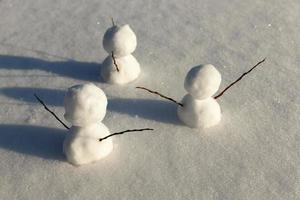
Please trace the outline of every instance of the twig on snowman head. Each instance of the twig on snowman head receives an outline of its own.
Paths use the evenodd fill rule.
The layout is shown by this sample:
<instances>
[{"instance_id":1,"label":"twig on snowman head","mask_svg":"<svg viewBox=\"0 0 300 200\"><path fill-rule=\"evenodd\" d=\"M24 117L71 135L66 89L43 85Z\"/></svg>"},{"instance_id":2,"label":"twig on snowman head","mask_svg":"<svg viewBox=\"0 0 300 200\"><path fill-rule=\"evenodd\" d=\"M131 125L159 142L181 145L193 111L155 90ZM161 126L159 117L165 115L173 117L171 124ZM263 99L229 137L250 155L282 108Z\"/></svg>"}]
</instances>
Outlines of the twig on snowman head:
<instances>
[{"instance_id":1,"label":"twig on snowman head","mask_svg":"<svg viewBox=\"0 0 300 200\"><path fill-rule=\"evenodd\" d=\"M142 89L154 94L155 94L161 97L173 102L182 107L183 107L183 104L179 102L178 102L175 100L160 93L156 91L151 90L144 87L135 87L138 89Z\"/></svg>"},{"instance_id":2,"label":"twig on snowman head","mask_svg":"<svg viewBox=\"0 0 300 200\"><path fill-rule=\"evenodd\" d=\"M115 55L114 57L114 53L113 50L111 54L113 61L114 66L115 65L117 71L119 72L119 68L116 62Z\"/></svg>"},{"instance_id":3,"label":"twig on snowman head","mask_svg":"<svg viewBox=\"0 0 300 200\"><path fill-rule=\"evenodd\" d=\"M111 17L111 21L113 26L115 26L115 23L113 17Z\"/></svg>"},{"instance_id":4,"label":"twig on snowman head","mask_svg":"<svg viewBox=\"0 0 300 200\"><path fill-rule=\"evenodd\" d=\"M46 110L54 116L66 129L70 129L56 114L48 108L46 104L36 95L38 94L34 94L35 97L39 102L40 103L44 106L45 110Z\"/></svg>"},{"instance_id":5,"label":"twig on snowman head","mask_svg":"<svg viewBox=\"0 0 300 200\"><path fill-rule=\"evenodd\" d=\"M216 99L220 97L231 87L238 82L246 75L249 73L259 65L265 61L266 59L265 57L264 59L260 61L254 66L249 70L241 75L238 79L233 82L222 91L217 95L213 98Z\"/></svg>"},{"instance_id":6,"label":"twig on snowman head","mask_svg":"<svg viewBox=\"0 0 300 200\"><path fill-rule=\"evenodd\" d=\"M119 132L113 133L109 135L99 139L100 142L108 138L116 135L120 135L128 132L136 132L140 131L151 130L151 131L155 129L147 128L143 128L145 129L135 129L127 130Z\"/></svg>"}]
</instances>

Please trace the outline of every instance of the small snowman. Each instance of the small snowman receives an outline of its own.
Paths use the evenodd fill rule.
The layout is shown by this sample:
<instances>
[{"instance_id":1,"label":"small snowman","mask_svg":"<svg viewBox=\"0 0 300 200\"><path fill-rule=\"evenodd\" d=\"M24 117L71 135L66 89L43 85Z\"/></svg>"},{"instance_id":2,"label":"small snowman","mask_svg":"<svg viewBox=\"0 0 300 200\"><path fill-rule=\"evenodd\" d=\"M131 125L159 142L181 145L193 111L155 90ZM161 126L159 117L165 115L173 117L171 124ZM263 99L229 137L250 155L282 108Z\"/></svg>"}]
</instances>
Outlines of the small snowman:
<instances>
[{"instance_id":1,"label":"small snowman","mask_svg":"<svg viewBox=\"0 0 300 200\"><path fill-rule=\"evenodd\" d=\"M48 112L68 130L68 133L63 144L63 151L68 161L69 162L74 165L81 165L93 162L103 158L110 154L113 149L113 145L111 137L130 132L151 131L155 130L151 128L133 129L126 130L119 132L111 133L105 125L101 122L106 114L107 98L103 91L95 85L91 83L77 85L69 88L65 96L64 101L65 112L64 116L66 120L73 124L69 127L51 110L47 106L41 98L36 94L34 94L35 98L41 103Z\"/></svg>"},{"instance_id":2,"label":"small snowman","mask_svg":"<svg viewBox=\"0 0 300 200\"><path fill-rule=\"evenodd\" d=\"M101 122L106 114L107 98L103 91L92 83L87 83L89 84L76 85L68 89L64 99L65 114L64 115L65 119L72 124L71 128L69 129L69 133L66 137L63 146L63 150L67 159L71 164L80 165L93 162L105 157L113 150L112 138L108 138L100 142L99 143L99 138L103 138L109 135L110 133L107 127Z\"/></svg>"},{"instance_id":3,"label":"small snowman","mask_svg":"<svg viewBox=\"0 0 300 200\"><path fill-rule=\"evenodd\" d=\"M221 81L221 75L217 69L211 64L207 64L205 65L201 65L193 68L187 73L184 84L185 89L188 93L183 98L182 102L183 106L178 106L177 113L180 120L187 125L194 128L208 128L215 125L219 123L221 119L221 111L220 107L218 103L212 96L218 91Z\"/></svg>"},{"instance_id":4,"label":"small snowman","mask_svg":"<svg viewBox=\"0 0 300 200\"><path fill-rule=\"evenodd\" d=\"M221 82L221 75L217 69L213 65L209 64L201 65L194 67L188 72L185 78L184 87L188 93L183 98L181 102L177 102L177 101L158 92L150 90L144 87L136 87L142 89L160 96L173 102L178 105L177 112L178 117L182 122L190 127L195 128L208 128L217 125L221 120L221 110L219 104L216 100L221 96L231 87L239 81L246 75L259 65L265 61L264 59L259 62L249 70L241 75L238 79L233 82L217 95L213 97L213 96L219 89Z\"/></svg>"},{"instance_id":5,"label":"small snowman","mask_svg":"<svg viewBox=\"0 0 300 200\"><path fill-rule=\"evenodd\" d=\"M101 68L101 75L104 80L109 83L116 84L125 84L131 82L137 78L141 72L140 65L136 59L132 54L136 48L137 44L137 39L135 34L132 30L128 24L121 26L115 25L112 19L113 26L106 31L103 38L103 46L107 53L109 54L103 62Z\"/></svg>"}]
</instances>

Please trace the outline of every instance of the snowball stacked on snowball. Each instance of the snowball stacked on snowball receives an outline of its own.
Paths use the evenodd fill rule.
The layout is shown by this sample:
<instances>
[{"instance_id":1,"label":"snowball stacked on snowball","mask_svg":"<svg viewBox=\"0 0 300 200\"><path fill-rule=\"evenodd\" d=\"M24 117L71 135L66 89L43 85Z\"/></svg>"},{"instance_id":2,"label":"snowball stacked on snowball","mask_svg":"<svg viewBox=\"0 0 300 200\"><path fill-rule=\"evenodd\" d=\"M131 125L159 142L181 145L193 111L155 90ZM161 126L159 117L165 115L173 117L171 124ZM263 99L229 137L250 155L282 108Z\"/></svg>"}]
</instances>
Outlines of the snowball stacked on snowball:
<instances>
[{"instance_id":1,"label":"snowball stacked on snowball","mask_svg":"<svg viewBox=\"0 0 300 200\"><path fill-rule=\"evenodd\" d=\"M179 106L177 110L178 115L179 119L187 125L194 128L207 128L215 125L219 123L221 119L221 111L220 107L218 103L212 96L218 91L221 81L221 75L218 71L214 66L209 64L193 67L188 73L185 79L184 87L188 93L182 100L183 106Z\"/></svg>"},{"instance_id":2,"label":"snowball stacked on snowball","mask_svg":"<svg viewBox=\"0 0 300 200\"><path fill-rule=\"evenodd\" d=\"M104 137L110 134L108 129L105 125L101 123L106 113L107 99L105 93L99 88L92 83L77 85L69 88L65 96L64 102L65 112L64 118L72 124L72 127L70 128L69 133L65 139L63 147L67 159L71 164L78 165L86 164L100 159L108 155L113 149L113 144L111 138L108 138L100 142L99 139Z\"/></svg>"},{"instance_id":3,"label":"snowball stacked on snowball","mask_svg":"<svg viewBox=\"0 0 300 200\"><path fill-rule=\"evenodd\" d=\"M129 25L124 25L122 26L114 26L108 29L104 35L103 40L103 46L109 55L107 57L102 64L101 69L101 76L106 82L120 84L124 84L130 82L134 80L139 76L140 72L140 66L137 60L131 55L134 51L136 49L137 43L136 35L132 30ZM113 56L118 67L119 71L117 69L114 63Z\"/></svg>"}]
</instances>

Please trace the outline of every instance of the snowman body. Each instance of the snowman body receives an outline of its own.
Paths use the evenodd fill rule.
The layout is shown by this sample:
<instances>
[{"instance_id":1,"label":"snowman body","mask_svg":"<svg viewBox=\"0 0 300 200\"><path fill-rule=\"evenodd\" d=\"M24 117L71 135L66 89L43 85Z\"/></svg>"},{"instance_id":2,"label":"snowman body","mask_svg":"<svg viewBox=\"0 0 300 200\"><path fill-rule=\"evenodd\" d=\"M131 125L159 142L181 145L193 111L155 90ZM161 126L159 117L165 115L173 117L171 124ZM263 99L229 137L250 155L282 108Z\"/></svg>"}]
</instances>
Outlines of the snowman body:
<instances>
[{"instance_id":1,"label":"snowman body","mask_svg":"<svg viewBox=\"0 0 300 200\"><path fill-rule=\"evenodd\" d=\"M105 157L113 150L112 138L108 138L100 142L99 143L99 138L102 138L110 134L108 128L104 124L100 123L95 123L85 127L72 126L69 131L69 133L64 140L63 149L68 161L69 162L75 165L80 165L90 163Z\"/></svg>"},{"instance_id":2,"label":"snowman body","mask_svg":"<svg viewBox=\"0 0 300 200\"><path fill-rule=\"evenodd\" d=\"M207 64L209 65L203 65L197 66L191 69L188 73L186 77L184 86L188 94L183 97L182 102L183 106L178 106L177 113L178 116L181 121L190 127L195 128L208 128L213 126L219 123L221 119L221 110L219 105L217 101L212 97L217 91L221 82L221 75L213 65Z\"/></svg>"},{"instance_id":3,"label":"snowman body","mask_svg":"<svg viewBox=\"0 0 300 200\"><path fill-rule=\"evenodd\" d=\"M78 85L69 88L65 96L64 103L66 113L65 114L65 119L72 123L72 127L69 129L69 133L64 140L63 149L65 155L68 161L69 162L74 165L80 165L90 163L106 157L113 149L112 139L108 138L100 142L99 139L104 137L110 134L108 128L101 122L105 115L107 103L107 99L103 91L91 83Z\"/></svg>"},{"instance_id":4,"label":"snowman body","mask_svg":"<svg viewBox=\"0 0 300 200\"><path fill-rule=\"evenodd\" d=\"M132 30L129 25L118 26L114 25L114 26L108 29L104 35L103 40L103 46L109 55L106 58L103 62L101 68L101 75L104 80L109 83L116 84L125 84L137 79L141 71L140 66L138 62L132 54L136 48L137 44L137 41L135 33Z\"/></svg>"},{"instance_id":5,"label":"snowman body","mask_svg":"<svg viewBox=\"0 0 300 200\"><path fill-rule=\"evenodd\" d=\"M118 58L114 58L119 68L119 71L116 70L116 65L115 67L114 62L111 56L108 56L103 62L101 70L101 75L104 81L115 84L125 84L134 80L139 76L141 69L140 71L140 66L138 62L132 54L126 56Z\"/></svg>"}]
</instances>

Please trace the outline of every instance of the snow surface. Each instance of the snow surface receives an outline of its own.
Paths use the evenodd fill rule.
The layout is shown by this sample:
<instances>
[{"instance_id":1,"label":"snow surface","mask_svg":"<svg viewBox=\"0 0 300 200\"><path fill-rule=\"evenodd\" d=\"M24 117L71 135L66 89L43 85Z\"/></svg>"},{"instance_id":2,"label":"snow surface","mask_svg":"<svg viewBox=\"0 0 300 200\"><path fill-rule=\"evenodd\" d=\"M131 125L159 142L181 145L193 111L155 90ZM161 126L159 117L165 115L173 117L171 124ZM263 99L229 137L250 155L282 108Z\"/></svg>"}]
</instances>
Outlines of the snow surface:
<instances>
[{"instance_id":1,"label":"snow surface","mask_svg":"<svg viewBox=\"0 0 300 200\"><path fill-rule=\"evenodd\" d=\"M162 199L166 200L189 199L219 200L248 199L300 199L300 125L299 121L300 105L300 39L299 33L300 5L299 0L222 0L192 0L180 1L164 0L142 1L92 0L88 1L78 0L30 0L24 1L0 0L0 82L1 86L0 107L0 199ZM63 119L63 98L66 87L91 81L103 89L108 97L108 112L103 122L112 132L135 128L153 127L155 131L131 133L113 137L114 149L109 156L93 164L77 167L70 165L62 154L62 144L67 131L32 97L35 92ZM184 78L189 69L200 64L211 63L222 73L221 90L265 56L267 61L218 99L222 110L222 119L219 125L205 130L195 130L182 125L176 115L176 105L140 90L134 89L138 85L157 90L178 100L186 94L183 87ZM135 82L122 86L105 84L99 78L100 64L107 55L101 45L104 32L111 25L110 16L119 24L130 24L137 36L138 45L134 55L140 63L143 70L142 74Z\"/></svg>"}]
</instances>

